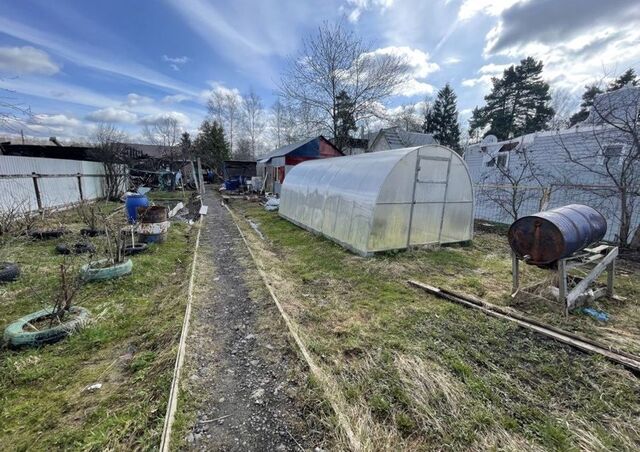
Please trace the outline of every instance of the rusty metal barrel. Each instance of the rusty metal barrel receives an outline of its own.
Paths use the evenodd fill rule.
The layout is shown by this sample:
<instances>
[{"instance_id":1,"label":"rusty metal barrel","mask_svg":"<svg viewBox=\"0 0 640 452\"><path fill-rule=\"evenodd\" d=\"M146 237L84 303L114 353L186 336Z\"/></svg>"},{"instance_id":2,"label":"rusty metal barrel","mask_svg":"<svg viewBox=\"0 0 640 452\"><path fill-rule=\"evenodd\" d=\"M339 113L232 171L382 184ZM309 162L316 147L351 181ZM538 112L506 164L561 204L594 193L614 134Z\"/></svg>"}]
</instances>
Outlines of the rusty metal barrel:
<instances>
[{"instance_id":1,"label":"rusty metal barrel","mask_svg":"<svg viewBox=\"0 0 640 452\"><path fill-rule=\"evenodd\" d=\"M139 207L137 210L139 224L137 229L140 242L145 243L160 243L165 241L170 224L168 220L168 208L161 206L151 206L149 207Z\"/></svg>"},{"instance_id":2,"label":"rusty metal barrel","mask_svg":"<svg viewBox=\"0 0 640 452\"><path fill-rule=\"evenodd\" d=\"M589 206L577 204L569 205L523 217L515 221L510 227L508 233L508 238L511 248L518 258L523 259L528 264L544 266L551 264L602 239L607 232L607 223L605 218L597 211Z\"/></svg>"}]
</instances>

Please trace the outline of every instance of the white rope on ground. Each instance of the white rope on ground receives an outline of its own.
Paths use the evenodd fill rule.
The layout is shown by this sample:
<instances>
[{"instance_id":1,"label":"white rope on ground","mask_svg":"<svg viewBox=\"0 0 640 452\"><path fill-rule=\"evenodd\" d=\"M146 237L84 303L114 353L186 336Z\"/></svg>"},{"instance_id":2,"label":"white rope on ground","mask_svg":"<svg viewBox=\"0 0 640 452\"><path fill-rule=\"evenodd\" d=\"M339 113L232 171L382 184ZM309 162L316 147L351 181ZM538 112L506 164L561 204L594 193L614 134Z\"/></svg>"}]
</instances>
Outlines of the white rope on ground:
<instances>
[{"instance_id":1,"label":"white rope on ground","mask_svg":"<svg viewBox=\"0 0 640 452\"><path fill-rule=\"evenodd\" d=\"M178 396L180 375L184 360L186 341L188 333L193 295L193 291L195 275L195 271L200 238L203 225L202 217L200 217L194 252L188 291L188 298L184 316L181 335L173 375L172 383L168 401L160 447L160 452L169 452L173 422L174 422Z\"/></svg>"},{"instance_id":2,"label":"white rope on ground","mask_svg":"<svg viewBox=\"0 0 640 452\"><path fill-rule=\"evenodd\" d=\"M338 423L344 432L353 451L358 452L363 449L362 444L359 438L354 432L347 416L341 408L338 400L335 395L334 385L322 369L315 363L306 346L299 336L296 327L288 315L283 308L272 287L268 280L267 276L253 252L231 209L224 203L225 207L229 212L250 254L263 281L279 311L289 331L313 375L321 384L332 408L337 417Z\"/></svg>"}]
</instances>

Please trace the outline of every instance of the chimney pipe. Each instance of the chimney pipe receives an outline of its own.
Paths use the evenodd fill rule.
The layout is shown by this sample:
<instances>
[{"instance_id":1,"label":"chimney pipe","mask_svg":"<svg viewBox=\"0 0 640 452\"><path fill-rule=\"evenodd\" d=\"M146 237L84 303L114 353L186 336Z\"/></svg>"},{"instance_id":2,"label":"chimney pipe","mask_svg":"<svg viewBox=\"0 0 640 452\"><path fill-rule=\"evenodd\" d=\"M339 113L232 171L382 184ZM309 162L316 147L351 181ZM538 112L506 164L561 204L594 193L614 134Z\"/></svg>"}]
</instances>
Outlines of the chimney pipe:
<instances>
[{"instance_id":1,"label":"chimney pipe","mask_svg":"<svg viewBox=\"0 0 640 452\"><path fill-rule=\"evenodd\" d=\"M62 147L62 144L60 144L55 136L53 136L48 139L57 146Z\"/></svg>"}]
</instances>

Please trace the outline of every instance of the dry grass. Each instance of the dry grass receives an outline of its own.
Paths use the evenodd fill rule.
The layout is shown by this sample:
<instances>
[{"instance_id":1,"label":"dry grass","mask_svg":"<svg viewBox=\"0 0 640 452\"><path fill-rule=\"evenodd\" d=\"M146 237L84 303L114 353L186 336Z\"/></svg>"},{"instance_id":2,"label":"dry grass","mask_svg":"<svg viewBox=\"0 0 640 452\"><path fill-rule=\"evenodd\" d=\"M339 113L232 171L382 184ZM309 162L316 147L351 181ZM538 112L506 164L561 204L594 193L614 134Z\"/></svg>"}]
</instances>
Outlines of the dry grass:
<instances>
[{"instance_id":1,"label":"dry grass","mask_svg":"<svg viewBox=\"0 0 640 452\"><path fill-rule=\"evenodd\" d=\"M405 284L411 278L482 297L500 305L522 308L508 297L511 282L509 254L505 239L495 234L480 233L471 246L383 254L370 259L359 258L330 242L302 230L252 204L233 201L235 210L258 224L266 240L261 240L243 218L239 223L257 257L268 272L273 287L315 360L335 384L328 387L332 397L343 398L344 411L366 450L599 450L606 449L633 450L640 447L640 382L627 371L598 357L585 355L509 324L434 298ZM615 315L608 325L600 325L582 314L563 319L540 303L529 302L523 309L527 314L600 338L612 333L604 328L620 329L636 341L637 304L640 282L636 272L622 268L637 279L620 277L619 292L628 299L625 303L608 302L604 307ZM525 278L540 277L539 269L525 268Z\"/></svg>"}]
</instances>

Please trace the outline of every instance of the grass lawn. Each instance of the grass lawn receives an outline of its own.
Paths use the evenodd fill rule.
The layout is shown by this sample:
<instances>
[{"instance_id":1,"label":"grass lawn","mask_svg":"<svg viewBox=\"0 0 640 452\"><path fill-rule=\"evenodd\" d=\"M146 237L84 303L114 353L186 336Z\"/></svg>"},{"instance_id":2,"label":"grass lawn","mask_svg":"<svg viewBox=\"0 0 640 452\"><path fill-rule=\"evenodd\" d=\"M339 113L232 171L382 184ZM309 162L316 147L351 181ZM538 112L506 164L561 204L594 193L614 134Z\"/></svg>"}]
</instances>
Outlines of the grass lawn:
<instances>
[{"instance_id":1,"label":"grass lawn","mask_svg":"<svg viewBox=\"0 0 640 452\"><path fill-rule=\"evenodd\" d=\"M604 301L598 305L612 315L610 322L603 324L581 314L562 319L559 305L509 298L511 266L506 238L500 234L478 233L471 245L381 254L369 259L358 257L329 241L301 229L254 204L234 199L231 206L258 259L262 262L279 298L297 325L315 360L333 381L344 410L366 450L638 450L640 446L640 381L625 369L598 356L584 354L506 322L429 295L406 284L409 278L486 298L491 302L512 306L531 315L600 340L612 340L619 334L625 339L616 341L630 351L639 352L639 269L620 263L617 292L627 298L625 302ZM247 220L257 223L266 240L260 239ZM534 278L541 270L526 268L525 278ZM338 448L346 448L345 440L337 433Z\"/></svg>"},{"instance_id":2,"label":"grass lawn","mask_svg":"<svg viewBox=\"0 0 640 452\"><path fill-rule=\"evenodd\" d=\"M91 320L87 327L58 343L33 349L12 350L0 347L0 450L145 450L158 448L186 300L187 286L195 236L193 226L175 222L171 227L166 243L155 245L147 252L133 257L133 273L120 279L87 284L81 287L74 304L91 310ZM58 284L58 270L62 258L54 252L55 244L62 240L69 244L72 238L50 240L4 239L2 253L20 264L22 274L18 281L0 286L0 326L4 327L22 316L43 308L52 298ZM55 217L75 232L82 227L73 211L58 213ZM102 383L101 389L89 392L84 388L95 383ZM100 203L102 210L113 210L115 203ZM104 247L102 238L92 239L99 250ZM89 258L81 257L78 265Z\"/></svg>"}]
</instances>

